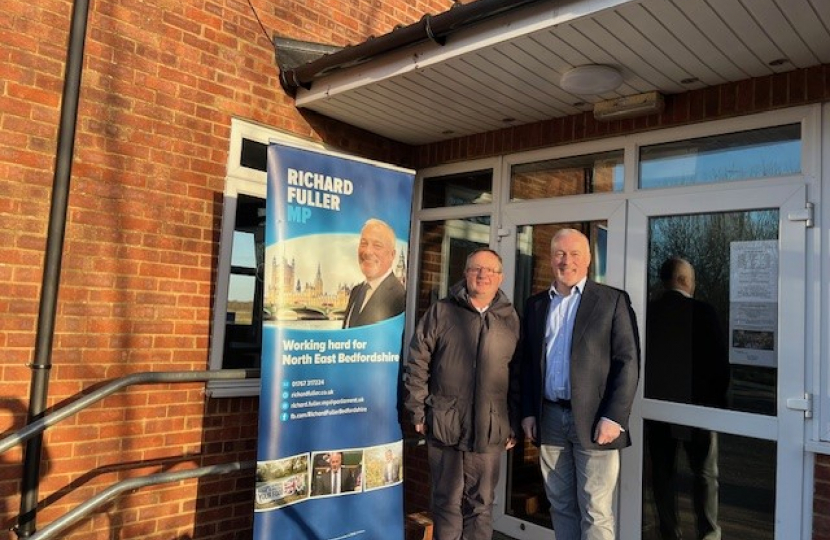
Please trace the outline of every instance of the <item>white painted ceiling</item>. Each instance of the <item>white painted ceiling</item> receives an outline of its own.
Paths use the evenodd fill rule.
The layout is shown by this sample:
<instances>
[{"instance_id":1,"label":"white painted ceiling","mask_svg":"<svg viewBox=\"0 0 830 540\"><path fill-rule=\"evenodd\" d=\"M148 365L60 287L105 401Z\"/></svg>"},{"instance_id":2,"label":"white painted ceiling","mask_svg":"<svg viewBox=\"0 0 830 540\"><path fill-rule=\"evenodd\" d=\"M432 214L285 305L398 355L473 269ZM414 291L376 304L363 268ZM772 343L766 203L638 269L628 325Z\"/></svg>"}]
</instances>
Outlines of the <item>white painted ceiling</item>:
<instances>
[{"instance_id":1,"label":"white painted ceiling","mask_svg":"<svg viewBox=\"0 0 830 540\"><path fill-rule=\"evenodd\" d=\"M444 46L426 42L380 56L361 65L337 71L315 80L310 89L298 89L296 105L408 144L419 145L574 114L590 109L593 102L656 90L668 95L734 81L830 63L830 0L550 0L452 33ZM562 74L571 68L588 64L607 64L622 70L624 82L616 91L603 95L581 96L570 94L558 87Z\"/></svg>"}]
</instances>

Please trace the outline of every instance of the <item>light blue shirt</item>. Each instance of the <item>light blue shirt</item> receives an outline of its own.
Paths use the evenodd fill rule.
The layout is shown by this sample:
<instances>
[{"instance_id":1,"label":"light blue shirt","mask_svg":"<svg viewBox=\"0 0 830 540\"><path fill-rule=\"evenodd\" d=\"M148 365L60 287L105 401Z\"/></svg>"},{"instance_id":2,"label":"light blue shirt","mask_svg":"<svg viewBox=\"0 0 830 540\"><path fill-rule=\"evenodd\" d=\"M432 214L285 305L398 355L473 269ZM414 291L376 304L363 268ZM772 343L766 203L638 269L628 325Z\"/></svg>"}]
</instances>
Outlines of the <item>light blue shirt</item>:
<instances>
[{"instance_id":1,"label":"light blue shirt","mask_svg":"<svg viewBox=\"0 0 830 540\"><path fill-rule=\"evenodd\" d=\"M551 300L547 316L545 339L546 367L544 398L551 400L569 400L571 396L570 375L570 356L573 330L576 313L578 309L587 278L583 279L575 285L568 296L564 296L557 292L555 287L551 286L549 293Z\"/></svg>"}]
</instances>

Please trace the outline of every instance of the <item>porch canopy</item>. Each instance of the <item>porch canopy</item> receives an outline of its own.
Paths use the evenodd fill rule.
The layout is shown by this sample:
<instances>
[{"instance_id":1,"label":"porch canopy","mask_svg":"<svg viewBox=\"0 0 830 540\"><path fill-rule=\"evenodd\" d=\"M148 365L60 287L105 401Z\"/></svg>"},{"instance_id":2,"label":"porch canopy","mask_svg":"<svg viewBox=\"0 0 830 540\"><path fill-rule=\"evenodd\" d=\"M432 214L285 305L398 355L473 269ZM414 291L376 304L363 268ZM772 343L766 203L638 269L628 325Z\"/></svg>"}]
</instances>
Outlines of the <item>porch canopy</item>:
<instances>
[{"instance_id":1,"label":"porch canopy","mask_svg":"<svg viewBox=\"0 0 830 540\"><path fill-rule=\"evenodd\" d=\"M652 92L668 95L830 63L830 1L821 0L475 0L359 44L340 49L320 47L294 65L286 60L289 47L285 40L274 40L283 87L294 96L296 105L397 141L419 145L590 111L617 104L624 108L645 101L646 108L655 105ZM612 89L563 90L563 80L591 86L606 77Z\"/></svg>"}]
</instances>

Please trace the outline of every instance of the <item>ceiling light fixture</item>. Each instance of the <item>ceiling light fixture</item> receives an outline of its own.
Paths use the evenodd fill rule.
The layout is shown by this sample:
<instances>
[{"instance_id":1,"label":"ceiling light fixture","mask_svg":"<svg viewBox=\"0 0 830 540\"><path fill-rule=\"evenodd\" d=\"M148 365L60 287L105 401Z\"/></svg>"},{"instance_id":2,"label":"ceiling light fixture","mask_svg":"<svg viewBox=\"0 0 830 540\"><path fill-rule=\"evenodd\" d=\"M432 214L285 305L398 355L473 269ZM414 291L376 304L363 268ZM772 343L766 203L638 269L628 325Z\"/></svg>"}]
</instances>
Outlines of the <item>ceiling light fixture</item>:
<instances>
[{"instance_id":1,"label":"ceiling light fixture","mask_svg":"<svg viewBox=\"0 0 830 540\"><path fill-rule=\"evenodd\" d=\"M618 69L607 65L597 65L585 65L576 67L564 73L561 78L560 87L567 92L578 95L594 95L606 93L616 89L622 84L623 79L622 75Z\"/></svg>"}]
</instances>

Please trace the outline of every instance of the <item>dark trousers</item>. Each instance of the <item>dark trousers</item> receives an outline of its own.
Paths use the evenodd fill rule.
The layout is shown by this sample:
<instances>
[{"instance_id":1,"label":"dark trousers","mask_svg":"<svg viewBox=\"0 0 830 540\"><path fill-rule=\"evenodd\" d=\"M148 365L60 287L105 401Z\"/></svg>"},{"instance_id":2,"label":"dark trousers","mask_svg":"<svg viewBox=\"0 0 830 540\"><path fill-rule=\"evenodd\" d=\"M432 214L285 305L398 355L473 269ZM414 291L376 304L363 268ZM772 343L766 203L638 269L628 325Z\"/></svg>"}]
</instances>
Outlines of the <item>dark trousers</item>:
<instances>
[{"instance_id":1,"label":"dark trousers","mask_svg":"<svg viewBox=\"0 0 830 540\"><path fill-rule=\"evenodd\" d=\"M461 451L452 447L441 446L430 443L428 447L428 459L431 476L432 495L431 508L433 523L433 540L490 540L492 536L492 508L499 475L501 452L480 453Z\"/></svg>"},{"instance_id":2,"label":"dark trousers","mask_svg":"<svg viewBox=\"0 0 830 540\"><path fill-rule=\"evenodd\" d=\"M717 523L718 513L718 491L717 434L711 431L693 428L682 428L655 422L649 425L647 431L647 442L651 459L653 492L659 520L661 536L662 540L679 540L682 536L677 511L677 499L676 464L678 448L682 443L693 477L692 500L695 514L698 540L721 540L721 529Z\"/></svg>"}]
</instances>

